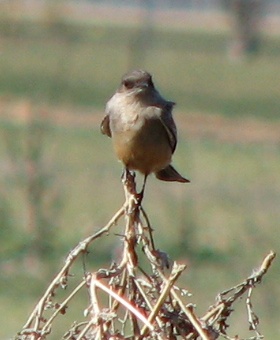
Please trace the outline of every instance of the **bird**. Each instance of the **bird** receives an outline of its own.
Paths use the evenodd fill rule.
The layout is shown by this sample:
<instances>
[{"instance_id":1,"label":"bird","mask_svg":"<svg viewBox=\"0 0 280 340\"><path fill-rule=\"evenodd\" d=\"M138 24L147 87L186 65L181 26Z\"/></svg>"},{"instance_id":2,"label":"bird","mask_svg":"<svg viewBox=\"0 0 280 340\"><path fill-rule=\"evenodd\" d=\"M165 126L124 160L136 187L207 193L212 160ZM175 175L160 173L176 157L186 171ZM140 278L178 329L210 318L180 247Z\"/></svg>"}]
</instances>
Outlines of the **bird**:
<instances>
[{"instance_id":1,"label":"bird","mask_svg":"<svg viewBox=\"0 0 280 340\"><path fill-rule=\"evenodd\" d=\"M154 173L159 180L186 183L191 182L179 174L171 164L172 156L176 148L177 142L177 129L172 114L172 109L176 103L164 99L155 87L150 73L141 69L137 69L126 73L122 78L120 86L115 93L109 100L106 105L105 114L100 127L103 134L112 138L113 147L118 158L124 165L126 171L138 171L144 175L144 181L141 193L143 194L147 178L149 174Z\"/></svg>"}]
</instances>

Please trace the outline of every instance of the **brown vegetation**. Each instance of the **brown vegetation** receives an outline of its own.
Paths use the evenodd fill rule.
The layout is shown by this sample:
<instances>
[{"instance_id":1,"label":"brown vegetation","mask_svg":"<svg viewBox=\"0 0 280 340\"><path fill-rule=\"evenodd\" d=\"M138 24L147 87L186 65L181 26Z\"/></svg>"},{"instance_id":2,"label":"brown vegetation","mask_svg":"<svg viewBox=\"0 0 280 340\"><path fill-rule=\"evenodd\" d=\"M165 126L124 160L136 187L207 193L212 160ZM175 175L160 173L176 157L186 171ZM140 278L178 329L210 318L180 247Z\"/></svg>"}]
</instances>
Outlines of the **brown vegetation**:
<instances>
[{"instance_id":1,"label":"brown vegetation","mask_svg":"<svg viewBox=\"0 0 280 340\"><path fill-rule=\"evenodd\" d=\"M73 322L70 328L65 332L63 339L73 340L90 339L190 339L214 340L220 337L227 339L240 339L236 336L230 337L227 332L230 327L229 317L234 313L233 304L245 294L249 328L256 335L249 339L263 339L258 329L259 319L253 310L252 299L253 290L266 273L275 257L275 253L271 252L267 255L259 268L251 275L239 284L218 294L215 302L202 317L197 316L194 303L185 302L190 295L188 291L177 286L177 282L187 265L172 263L167 254L155 247L155 242L152 235L152 229L147 215L141 205L142 198L137 194L134 176L128 173L123 180L126 199L125 203L109 222L101 229L78 244L69 254L63 267L49 286L20 332L16 338L18 340L39 340L47 339L54 329L58 318L66 313L71 308L75 308L74 298L81 289L86 289L88 293L88 307L84 306L85 321ZM121 237L123 241L123 250L118 263L113 262L108 268L98 270L94 273L85 272L79 283L71 290L63 301L58 301L56 297L59 289L66 289L71 278L72 268L82 254L86 253L91 243L111 232L122 216L126 217L125 229ZM171 265L171 272L167 273ZM140 257L141 252L144 256Z\"/></svg>"}]
</instances>

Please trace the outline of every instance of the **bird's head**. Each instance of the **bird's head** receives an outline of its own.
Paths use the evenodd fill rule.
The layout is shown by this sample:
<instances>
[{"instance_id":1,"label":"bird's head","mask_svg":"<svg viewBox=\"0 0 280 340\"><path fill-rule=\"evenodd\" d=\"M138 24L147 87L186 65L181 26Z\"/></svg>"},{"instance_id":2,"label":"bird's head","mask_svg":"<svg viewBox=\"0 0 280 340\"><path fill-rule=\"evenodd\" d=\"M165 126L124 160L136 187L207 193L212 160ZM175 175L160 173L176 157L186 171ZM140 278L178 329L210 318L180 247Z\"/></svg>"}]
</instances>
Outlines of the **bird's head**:
<instances>
[{"instance_id":1,"label":"bird's head","mask_svg":"<svg viewBox=\"0 0 280 340\"><path fill-rule=\"evenodd\" d=\"M133 70L123 76L121 84L119 91L122 92L127 92L133 94L138 94L146 92L152 89L154 89L154 85L152 80L152 76L147 72L143 70Z\"/></svg>"}]
</instances>

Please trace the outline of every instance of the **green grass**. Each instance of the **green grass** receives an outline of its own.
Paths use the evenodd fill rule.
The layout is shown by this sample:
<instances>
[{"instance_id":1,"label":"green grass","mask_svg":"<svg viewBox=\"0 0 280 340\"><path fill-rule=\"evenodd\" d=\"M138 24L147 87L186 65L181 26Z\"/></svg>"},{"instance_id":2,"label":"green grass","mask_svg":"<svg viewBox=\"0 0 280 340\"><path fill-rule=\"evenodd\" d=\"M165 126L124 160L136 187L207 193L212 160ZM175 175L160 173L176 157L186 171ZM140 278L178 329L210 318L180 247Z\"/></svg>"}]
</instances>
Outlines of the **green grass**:
<instances>
[{"instance_id":1,"label":"green grass","mask_svg":"<svg viewBox=\"0 0 280 340\"><path fill-rule=\"evenodd\" d=\"M143 67L153 72L156 83L164 94L177 102L182 110L202 111L206 113L217 112L233 117L247 115L275 119L279 117L280 96L278 82L280 75L278 62L280 55L280 39L265 36L260 55L241 63L231 63L226 57L226 48L229 37L221 33L192 32L152 31L146 47L134 41L140 37L136 28L127 29L119 27L70 25L56 32L34 23L19 36L6 37L3 43L0 62L0 90L2 94L29 97L36 101L90 105L104 107L104 103L119 84L120 76L132 67Z\"/></svg>"},{"instance_id":2,"label":"green grass","mask_svg":"<svg viewBox=\"0 0 280 340\"><path fill-rule=\"evenodd\" d=\"M279 76L280 38L266 38L259 57L243 63L232 64L224 57L228 37L223 34L210 34L203 32L188 32L154 31L148 49L136 66L140 51L130 51L131 41L140 33L135 29L82 25L58 28L63 31L54 37L54 32L27 22L24 28L12 32L8 30L2 44L0 63L0 92L15 101L24 97L34 103L81 105L103 108L106 101L118 85L120 77L130 67L144 67L154 74L155 82L163 94L178 103L178 111L187 112L212 113L233 117L255 117L265 124L267 119L278 123L280 102ZM144 204L154 228L157 247L169 253L172 258L186 261L189 267L182 280L194 295L191 301L197 304L199 312L203 314L218 292L243 280L271 248L279 252L280 157L279 144L271 142L247 143L218 141L214 137L190 138L184 131L180 131L180 140L174 159L175 167L193 181L187 185L160 182L151 176L148 181ZM24 260L33 237L28 232L28 219L23 159L26 152L27 127L0 121L0 198L1 246L0 311L7 321L0 329L0 338L6 339L14 335L22 326L35 303L71 248L81 240L106 223L123 203L124 197L120 181L121 165L115 159L110 140L100 134L98 126L79 127L50 127L43 146L44 170L52 176L54 187L61 195L62 203L57 220L53 221L55 232L52 251L48 255L50 263L32 273L32 266ZM279 339L279 264L277 260L255 295L255 305L261 319L261 328L267 339ZM112 234L96 244L91 250L87 263L90 269L105 265L111 260L118 237ZM246 315L240 313L232 323L236 332L246 334ZM122 233L121 223L114 232ZM10 156L15 157L15 163L10 163ZM77 115L84 111L79 107Z\"/></svg>"}]
</instances>

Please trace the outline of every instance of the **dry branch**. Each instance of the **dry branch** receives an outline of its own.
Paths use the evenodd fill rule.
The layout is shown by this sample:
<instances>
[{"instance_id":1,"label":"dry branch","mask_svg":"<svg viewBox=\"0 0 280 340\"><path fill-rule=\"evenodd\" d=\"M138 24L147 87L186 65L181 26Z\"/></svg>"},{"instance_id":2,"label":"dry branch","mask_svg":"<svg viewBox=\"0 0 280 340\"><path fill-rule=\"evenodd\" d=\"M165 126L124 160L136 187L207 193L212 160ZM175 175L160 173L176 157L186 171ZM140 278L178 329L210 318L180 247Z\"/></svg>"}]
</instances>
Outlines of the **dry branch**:
<instances>
[{"instance_id":1,"label":"dry branch","mask_svg":"<svg viewBox=\"0 0 280 340\"><path fill-rule=\"evenodd\" d=\"M167 254L155 248L151 226L147 215L141 205L142 198L137 194L134 176L128 173L123 181L126 200L125 204L104 227L78 244L67 257L64 265L51 283L31 314L26 323L16 337L17 340L40 340L47 339L50 333L55 331L56 323L61 315L67 313L67 308L75 305L73 301L79 291L87 288L89 299L89 304L85 314L86 321L72 323L71 327L65 333L63 339L73 340L108 339L162 339L214 340L221 336L227 339L236 339L227 335L228 319L233 311L232 307L236 300L247 293L246 305L248 314L248 320L250 328L256 335L250 339L262 339L257 327L259 321L253 310L252 303L252 294L253 290L266 273L275 257L275 253L271 252L267 255L259 269L241 283L219 294L214 304L202 318L197 315L193 304L185 299L189 297L185 290L178 288L177 281L186 266L182 264L173 263L170 275L166 276L165 269L170 266ZM94 273L86 273L79 283L60 304L55 301L57 290L66 288L72 267L77 260L97 238L109 233L112 228L124 215L126 223L123 237L123 253L118 264L114 263L107 269L100 269ZM140 261L138 256L139 248L144 253L144 259ZM51 308L55 309L49 318L46 313ZM102 295L106 295L108 303L105 307Z\"/></svg>"}]
</instances>

